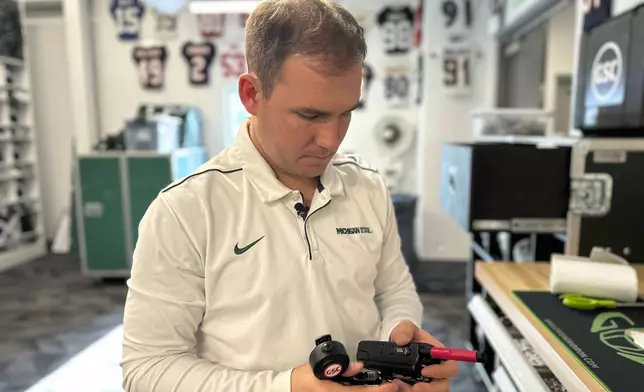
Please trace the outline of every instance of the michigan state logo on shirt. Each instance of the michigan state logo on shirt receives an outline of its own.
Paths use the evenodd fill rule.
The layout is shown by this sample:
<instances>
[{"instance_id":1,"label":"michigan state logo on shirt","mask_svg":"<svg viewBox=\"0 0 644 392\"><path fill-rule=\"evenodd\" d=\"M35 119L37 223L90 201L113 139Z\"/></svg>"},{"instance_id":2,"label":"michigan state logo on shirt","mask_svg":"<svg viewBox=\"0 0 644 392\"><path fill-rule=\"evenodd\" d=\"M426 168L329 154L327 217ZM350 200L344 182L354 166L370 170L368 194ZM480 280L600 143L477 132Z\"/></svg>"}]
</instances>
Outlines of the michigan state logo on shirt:
<instances>
[{"instance_id":1,"label":"michigan state logo on shirt","mask_svg":"<svg viewBox=\"0 0 644 392\"><path fill-rule=\"evenodd\" d=\"M403 6L399 7L389 6L381 10L377 17L377 22L380 28L383 45L386 54L407 54L413 45L413 29L414 13L410 6Z\"/></svg>"},{"instance_id":2,"label":"michigan state logo on shirt","mask_svg":"<svg viewBox=\"0 0 644 392\"><path fill-rule=\"evenodd\" d=\"M139 37L141 26L141 20L146 9L140 0L111 0L110 7L110 13L116 25L118 37L122 40L137 40Z\"/></svg>"},{"instance_id":3,"label":"michigan state logo on shirt","mask_svg":"<svg viewBox=\"0 0 644 392\"><path fill-rule=\"evenodd\" d=\"M201 85L207 85L209 82L210 67L216 54L216 48L214 44L210 42L196 43L188 42L183 45L182 53L188 65L189 72L188 77L190 84L198 86Z\"/></svg>"},{"instance_id":4,"label":"michigan state logo on shirt","mask_svg":"<svg viewBox=\"0 0 644 392\"><path fill-rule=\"evenodd\" d=\"M147 47L139 46L133 47L133 59L137 67L139 80L140 85L145 89L161 89L164 85L165 64L167 59L167 51L165 46L151 46Z\"/></svg>"},{"instance_id":5,"label":"michigan state logo on shirt","mask_svg":"<svg viewBox=\"0 0 644 392\"><path fill-rule=\"evenodd\" d=\"M387 68L383 79L384 85L384 97L386 102L389 107L397 108L406 107L409 105L410 93L410 71L408 67L404 66L393 66Z\"/></svg>"}]
</instances>

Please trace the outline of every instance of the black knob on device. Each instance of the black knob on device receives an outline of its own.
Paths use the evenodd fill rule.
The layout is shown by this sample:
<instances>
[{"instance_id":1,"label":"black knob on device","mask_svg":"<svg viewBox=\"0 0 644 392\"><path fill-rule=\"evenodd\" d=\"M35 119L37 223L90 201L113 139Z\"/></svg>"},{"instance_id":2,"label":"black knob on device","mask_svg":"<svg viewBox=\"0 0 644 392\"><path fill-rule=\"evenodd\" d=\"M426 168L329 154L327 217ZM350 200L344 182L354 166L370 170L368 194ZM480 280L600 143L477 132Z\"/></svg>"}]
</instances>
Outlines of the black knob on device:
<instances>
[{"instance_id":1,"label":"black knob on device","mask_svg":"<svg viewBox=\"0 0 644 392\"><path fill-rule=\"evenodd\" d=\"M330 335L326 335L316 340L316 346L310 354L309 361L311 367L316 377L322 380L330 380L341 376L348 368L350 363L350 359L342 343L332 340Z\"/></svg>"}]
</instances>

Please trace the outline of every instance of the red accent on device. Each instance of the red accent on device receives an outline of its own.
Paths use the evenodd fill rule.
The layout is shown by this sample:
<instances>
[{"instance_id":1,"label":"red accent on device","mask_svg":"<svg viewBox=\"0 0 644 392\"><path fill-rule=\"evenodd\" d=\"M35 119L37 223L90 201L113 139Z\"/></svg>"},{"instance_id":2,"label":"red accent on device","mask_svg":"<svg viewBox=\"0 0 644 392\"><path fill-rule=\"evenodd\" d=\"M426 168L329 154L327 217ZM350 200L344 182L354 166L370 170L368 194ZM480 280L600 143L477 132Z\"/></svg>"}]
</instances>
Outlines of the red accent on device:
<instances>
[{"instance_id":1,"label":"red accent on device","mask_svg":"<svg viewBox=\"0 0 644 392\"><path fill-rule=\"evenodd\" d=\"M478 352L473 350L453 349L441 348L433 347L430 351L432 357L438 359L471 362L479 362L477 356Z\"/></svg>"}]
</instances>

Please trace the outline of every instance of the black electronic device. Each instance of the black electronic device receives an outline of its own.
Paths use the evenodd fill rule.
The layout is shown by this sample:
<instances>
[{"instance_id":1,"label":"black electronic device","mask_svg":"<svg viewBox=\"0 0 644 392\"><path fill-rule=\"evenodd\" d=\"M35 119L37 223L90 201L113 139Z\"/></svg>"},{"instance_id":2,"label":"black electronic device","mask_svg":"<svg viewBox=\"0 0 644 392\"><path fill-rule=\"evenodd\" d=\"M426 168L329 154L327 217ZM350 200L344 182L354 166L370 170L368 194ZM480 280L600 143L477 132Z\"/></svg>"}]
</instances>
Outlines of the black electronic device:
<instances>
[{"instance_id":1,"label":"black electronic device","mask_svg":"<svg viewBox=\"0 0 644 392\"><path fill-rule=\"evenodd\" d=\"M629 11L609 19L584 33L581 39L576 97L575 126L583 131L585 135L619 137L644 135L644 69L641 65L644 60L644 49L640 44L644 37L644 6L637 6Z\"/></svg>"},{"instance_id":2,"label":"black electronic device","mask_svg":"<svg viewBox=\"0 0 644 392\"><path fill-rule=\"evenodd\" d=\"M440 364L444 360L449 360L473 362L481 362L486 361L481 352L469 350L438 348L426 343L413 343L403 346L399 346L392 342L380 341L361 341L358 345L356 360L364 364L364 370L351 378L343 375L349 367L350 359L342 343L332 340L331 335L326 335L316 340L316 345L309 357L309 362L316 377L322 380L328 380L348 385L377 385L397 379L411 385L421 382L430 382L431 380L420 373L425 366Z\"/></svg>"},{"instance_id":3,"label":"black electronic device","mask_svg":"<svg viewBox=\"0 0 644 392\"><path fill-rule=\"evenodd\" d=\"M350 359L342 343L332 340L331 335L325 335L315 340L316 346L309 356L309 362L317 378L322 379L333 379L337 377L341 377L344 372L348 369L350 363Z\"/></svg>"},{"instance_id":4,"label":"black electronic device","mask_svg":"<svg viewBox=\"0 0 644 392\"><path fill-rule=\"evenodd\" d=\"M445 143L442 148L441 204L445 212L466 231L492 231L556 233L565 231L565 219L568 208L569 190L570 146L564 145L541 146L534 143L499 143L475 142L473 143Z\"/></svg>"}]
</instances>

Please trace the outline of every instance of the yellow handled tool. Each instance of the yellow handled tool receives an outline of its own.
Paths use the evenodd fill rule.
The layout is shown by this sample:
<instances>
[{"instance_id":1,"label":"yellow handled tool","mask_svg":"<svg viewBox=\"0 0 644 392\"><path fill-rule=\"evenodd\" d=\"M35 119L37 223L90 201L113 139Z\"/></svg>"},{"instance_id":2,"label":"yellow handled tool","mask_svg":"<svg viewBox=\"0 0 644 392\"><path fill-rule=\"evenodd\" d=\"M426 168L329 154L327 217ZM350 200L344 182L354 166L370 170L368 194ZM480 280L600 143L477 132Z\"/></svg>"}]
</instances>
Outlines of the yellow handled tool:
<instances>
[{"instance_id":1,"label":"yellow handled tool","mask_svg":"<svg viewBox=\"0 0 644 392\"><path fill-rule=\"evenodd\" d=\"M621 303L613 300L597 299L574 294L565 294L560 296L562 300L563 305L572 308L580 310L591 310L599 308L623 308L644 307L644 302L640 303Z\"/></svg>"}]
</instances>

